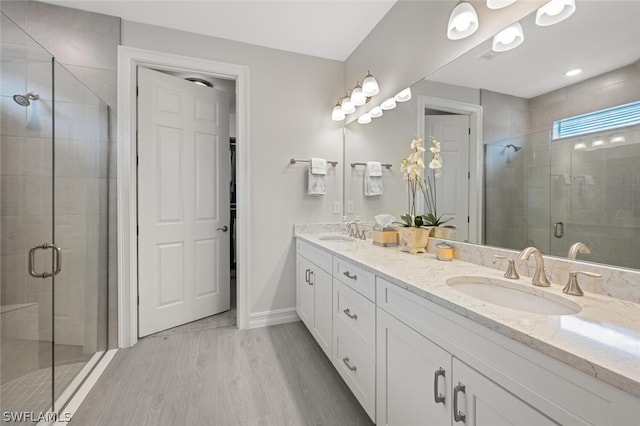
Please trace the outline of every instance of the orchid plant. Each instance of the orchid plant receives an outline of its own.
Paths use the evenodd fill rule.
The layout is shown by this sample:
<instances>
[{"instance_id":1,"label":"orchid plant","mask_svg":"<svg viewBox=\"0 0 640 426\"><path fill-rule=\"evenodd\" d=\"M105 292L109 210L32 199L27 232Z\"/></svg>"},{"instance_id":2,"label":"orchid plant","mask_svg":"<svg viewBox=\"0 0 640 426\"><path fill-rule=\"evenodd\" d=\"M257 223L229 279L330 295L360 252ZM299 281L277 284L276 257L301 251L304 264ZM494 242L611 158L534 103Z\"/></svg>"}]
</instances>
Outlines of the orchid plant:
<instances>
[{"instance_id":1,"label":"orchid plant","mask_svg":"<svg viewBox=\"0 0 640 426\"><path fill-rule=\"evenodd\" d=\"M432 135L430 138L431 146L429 150L433 156L428 166L431 171L430 175L424 177L425 164L423 158L423 154L426 150L422 145L422 139L416 135L410 144L413 151L407 158L402 159L401 166L403 177L407 182L408 188L408 213L401 216L404 226L410 227L433 226L439 226L451 220L453 218L445 219L437 215L436 195L435 178L442 175L442 158L440 154L440 144ZM423 215L416 215L416 199L418 188L422 191L427 209L429 212Z\"/></svg>"}]
</instances>

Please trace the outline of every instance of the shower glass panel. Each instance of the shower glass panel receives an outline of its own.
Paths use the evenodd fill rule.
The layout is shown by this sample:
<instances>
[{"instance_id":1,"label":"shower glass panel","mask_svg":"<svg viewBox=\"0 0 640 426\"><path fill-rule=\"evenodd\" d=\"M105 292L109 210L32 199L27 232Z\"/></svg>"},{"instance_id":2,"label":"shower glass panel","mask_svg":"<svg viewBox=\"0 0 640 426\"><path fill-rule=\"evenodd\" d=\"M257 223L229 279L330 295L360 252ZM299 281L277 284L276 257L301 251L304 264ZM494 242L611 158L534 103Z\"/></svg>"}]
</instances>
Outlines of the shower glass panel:
<instances>
[{"instance_id":1,"label":"shower glass panel","mask_svg":"<svg viewBox=\"0 0 640 426\"><path fill-rule=\"evenodd\" d=\"M30 275L31 266L36 273L51 272L53 268L51 250L37 250L33 252L33 262L30 266L29 252L31 248L54 241L52 219L53 185L53 129L52 125L53 95L52 57L9 19L2 14L0 46L1 133L0 170L0 232L1 236L0 255L0 329L0 403L2 412L46 412L51 408L53 388L53 277L37 278Z\"/></svg>"},{"instance_id":2,"label":"shower glass panel","mask_svg":"<svg viewBox=\"0 0 640 426\"><path fill-rule=\"evenodd\" d=\"M14 414L59 412L107 348L108 199L109 147L109 121L112 115L106 105L6 16L2 14L0 41L0 144L0 316L0 411ZM18 423L30 423L28 418L16 417Z\"/></svg>"}]
</instances>

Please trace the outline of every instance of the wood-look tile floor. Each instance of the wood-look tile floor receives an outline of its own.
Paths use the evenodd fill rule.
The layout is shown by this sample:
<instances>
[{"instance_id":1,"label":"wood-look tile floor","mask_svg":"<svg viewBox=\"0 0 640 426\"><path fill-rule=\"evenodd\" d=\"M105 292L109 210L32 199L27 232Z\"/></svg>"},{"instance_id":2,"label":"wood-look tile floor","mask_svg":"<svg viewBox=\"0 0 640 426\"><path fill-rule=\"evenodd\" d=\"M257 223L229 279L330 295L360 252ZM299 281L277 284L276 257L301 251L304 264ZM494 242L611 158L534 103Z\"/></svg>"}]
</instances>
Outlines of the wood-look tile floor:
<instances>
[{"instance_id":1,"label":"wood-look tile floor","mask_svg":"<svg viewBox=\"0 0 640 426\"><path fill-rule=\"evenodd\" d=\"M372 425L371 421L308 331L301 322L249 330L239 330L234 327L207 329L143 338L132 348L119 351L72 419L72 425L217 425L221 426L244 425Z\"/></svg>"}]
</instances>

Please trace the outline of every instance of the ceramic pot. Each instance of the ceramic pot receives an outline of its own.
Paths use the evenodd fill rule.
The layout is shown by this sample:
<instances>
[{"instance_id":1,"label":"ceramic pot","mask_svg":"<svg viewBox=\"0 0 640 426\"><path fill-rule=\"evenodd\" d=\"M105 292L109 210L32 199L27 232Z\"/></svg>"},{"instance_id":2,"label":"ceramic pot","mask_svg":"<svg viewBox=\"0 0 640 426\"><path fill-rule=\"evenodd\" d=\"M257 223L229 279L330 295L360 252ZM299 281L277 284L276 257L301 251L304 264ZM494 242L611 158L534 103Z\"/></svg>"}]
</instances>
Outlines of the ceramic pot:
<instances>
[{"instance_id":1,"label":"ceramic pot","mask_svg":"<svg viewBox=\"0 0 640 426\"><path fill-rule=\"evenodd\" d=\"M431 227L423 227L419 228L413 227L398 227L399 239L399 244L402 250L413 254L418 253L426 253L426 248L431 231Z\"/></svg>"}]
</instances>

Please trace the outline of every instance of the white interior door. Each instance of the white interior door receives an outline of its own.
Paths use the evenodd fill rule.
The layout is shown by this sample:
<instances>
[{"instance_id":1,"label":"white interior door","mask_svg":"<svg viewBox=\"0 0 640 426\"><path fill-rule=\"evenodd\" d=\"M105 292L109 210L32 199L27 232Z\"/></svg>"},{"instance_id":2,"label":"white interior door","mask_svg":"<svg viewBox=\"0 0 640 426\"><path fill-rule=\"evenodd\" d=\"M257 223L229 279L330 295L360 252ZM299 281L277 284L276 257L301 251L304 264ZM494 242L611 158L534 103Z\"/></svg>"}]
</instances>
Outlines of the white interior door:
<instances>
[{"instance_id":1,"label":"white interior door","mask_svg":"<svg viewBox=\"0 0 640 426\"><path fill-rule=\"evenodd\" d=\"M429 145L429 136L434 136L441 144L441 154L443 162L442 175L436 181L437 203L438 215L454 218L446 225L456 225L456 230L452 237L459 241L467 241L469 234L469 129L469 115L455 115L427 115L425 125L425 143ZM427 150L427 159L430 154Z\"/></svg>"},{"instance_id":2,"label":"white interior door","mask_svg":"<svg viewBox=\"0 0 640 426\"><path fill-rule=\"evenodd\" d=\"M138 68L138 209L139 333L140 337L230 309L229 256L229 193L230 171L228 150L229 138L229 95L223 91L197 85L182 79L144 68Z\"/></svg>"}]
</instances>

